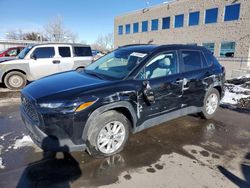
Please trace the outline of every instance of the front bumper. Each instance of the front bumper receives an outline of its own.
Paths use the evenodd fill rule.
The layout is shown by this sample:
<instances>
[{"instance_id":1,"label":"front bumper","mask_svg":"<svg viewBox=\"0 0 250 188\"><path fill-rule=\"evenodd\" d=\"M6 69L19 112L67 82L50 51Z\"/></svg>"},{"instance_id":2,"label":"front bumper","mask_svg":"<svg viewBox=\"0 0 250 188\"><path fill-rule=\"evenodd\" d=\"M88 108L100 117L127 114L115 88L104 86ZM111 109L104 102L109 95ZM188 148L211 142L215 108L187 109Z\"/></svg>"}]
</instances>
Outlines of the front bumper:
<instances>
[{"instance_id":1,"label":"front bumper","mask_svg":"<svg viewBox=\"0 0 250 188\"><path fill-rule=\"evenodd\" d=\"M20 107L21 115L22 119L26 127L29 132L30 136L36 145L37 145L41 148L46 151L66 152L77 151L82 151L86 149L86 145L84 144L77 145L73 143L71 139L68 136L62 129L58 128L57 128L52 131L56 133L55 135L60 135L60 137L58 136L50 136L46 134L34 123L32 121L29 117L24 110L22 106Z\"/></svg>"}]
</instances>

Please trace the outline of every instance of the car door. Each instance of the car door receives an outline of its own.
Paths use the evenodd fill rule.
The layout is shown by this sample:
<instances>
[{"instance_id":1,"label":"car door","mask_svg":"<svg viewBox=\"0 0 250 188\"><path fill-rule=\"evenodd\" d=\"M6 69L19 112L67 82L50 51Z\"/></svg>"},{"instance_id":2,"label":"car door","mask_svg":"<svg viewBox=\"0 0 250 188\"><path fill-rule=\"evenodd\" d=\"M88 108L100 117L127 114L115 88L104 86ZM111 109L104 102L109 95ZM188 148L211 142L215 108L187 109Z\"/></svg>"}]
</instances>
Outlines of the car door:
<instances>
[{"instance_id":1,"label":"car door","mask_svg":"<svg viewBox=\"0 0 250 188\"><path fill-rule=\"evenodd\" d=\"M57 48L59 56L57 59L59 61L58 65L59 71L60 72L68 71L73 69L74 64L72 47L69 45L61 45L57 46Z\"/></svg>"},{"instance_id":2,"label":"car door","mask_svg":"<svg viewBox=\"0 0 250 188\"><path fill-rule=\"evenodd\" d=\"M139 100L140 106L141 115L142 119L146 120L173 111L177 110L181 108L182 88L182 83L179 81L182 79L182 75L179 72L177 51L168 51L166 52L162 52L153 57L146 65L139 74L138 78L142 79L143 90Z\"/></svg>"},{"instance_id":3,"label":"car door","mask_svg":"<svg viewBox=\"0 0 250 188\"><path fill-rule=\"evenodd\" d=\"M206 93L206 88L209 87L209 83L207 79L212 75L212 71L210 67L204 67L205 61L206 61L204 57L202 52L199 50L193 50L187 49L189 50L181 50L180 52L181 66L181 70L183 74L183 76L185 80L185 85L183 89L182 105L183 109L185 107L191 106L200 107L203 105L203 101Z\"/></svg>"},{"instance_id":4,"label":"car door","mask_svg":"<svg viewBox=\"0 0 250 188\"><path fill-rule=\"evenodd\" d=\"M58 68L58 62L55 58L55 54L56 55L54 46L50 45L52 46L41 46L43 47L37 46L39 47L34 48L33 52L31 52L29 63L30 71L31 75L33 79L38 79L42 77L57 73L59 71Z\"/></svg>"}]
</instances>

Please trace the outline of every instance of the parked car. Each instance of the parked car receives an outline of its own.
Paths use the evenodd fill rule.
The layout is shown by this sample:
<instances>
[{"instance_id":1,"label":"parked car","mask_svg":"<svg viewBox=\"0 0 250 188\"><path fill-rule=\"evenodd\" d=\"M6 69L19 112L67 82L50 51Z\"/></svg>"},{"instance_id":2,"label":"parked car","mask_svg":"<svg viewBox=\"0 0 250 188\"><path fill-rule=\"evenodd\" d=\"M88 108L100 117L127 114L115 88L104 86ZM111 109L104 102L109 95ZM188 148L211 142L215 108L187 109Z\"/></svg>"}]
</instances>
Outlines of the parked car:
<instances>
[{"instance_id":1,"label":"parked car","mask_svg":"<svg viewBox=\"0 0 250 188\"><path fill-rule=\"evenodd\" d=\"M6 50L0 52L0 57L15 57L25 48L21 46L19 47L15 47L9 48Z\"/></svg>"},{"instance_id":2,"label":"parked car","mask_svg":"<svg viewBox=\"0 0 250 188\"><path fill-rule=\"evenodd\" d=\"M0 61L0 82L4 83L9 89L18 89L22 88L26 85L27 81L33 81L39 79L43 77L57 73L66 71L75 70L79 71L92 62L93 60L92 54L90 46L86 45L76 44L63 44L61 43L57 44L42 44L29 46L22 50L17 59L12 59L8 60Z\"/></svg>"},{"instance_id":3,"label":"parked car","mask_svg":"<svg viewBox=\"0 0 250 188\"><path fill-rule=\"evenodd\" d=\"M69 151L86 150L94 157L104 157L114 155L122 150L130 133L136 133L145 129L179 117L194 113L201 113L204 118L211 119L217 111L220 100L224 94L223 88L225 76L224 68L218 62L211 52L203 47L180 45L165 45L161 46L151 45L136 45L122 47L92 63L81 72L67 72L44 78L30 84L22 90L22 101L21 110L22 118L26 125L34 142L45 150L60 151L64 145ZM60 148L55 145L59 142Z\"/></svg>"}]
</instances>

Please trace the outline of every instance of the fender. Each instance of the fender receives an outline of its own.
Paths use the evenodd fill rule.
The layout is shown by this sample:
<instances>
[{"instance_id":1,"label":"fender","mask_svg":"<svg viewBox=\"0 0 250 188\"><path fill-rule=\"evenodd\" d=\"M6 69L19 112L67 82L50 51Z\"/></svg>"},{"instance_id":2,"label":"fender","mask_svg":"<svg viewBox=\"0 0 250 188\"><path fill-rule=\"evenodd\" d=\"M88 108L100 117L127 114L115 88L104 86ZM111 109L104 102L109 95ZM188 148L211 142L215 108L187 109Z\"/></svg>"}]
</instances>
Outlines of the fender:
<instances>
[{"instance_id":1,"label":"fender","mask_svg":"<svg viewBox=\"0 0 250 188\"><path fill-rule=\"evenodd\" d=\"M134 129L137 122L137 118L136 113L132 105L127 101L119 101L114 103L105 105L98 108L94 111L91 114L88 119L84 128L83 135L82 133L82 138L85 142L86 141L88 136L88 132L92 129L91 124L91 123L95 118L96 117L105 112L109 110L111 110L117 108L121 108L121 107L125 108L129 111L132 118L132 129Z\"/></svg>"}]
</instances>

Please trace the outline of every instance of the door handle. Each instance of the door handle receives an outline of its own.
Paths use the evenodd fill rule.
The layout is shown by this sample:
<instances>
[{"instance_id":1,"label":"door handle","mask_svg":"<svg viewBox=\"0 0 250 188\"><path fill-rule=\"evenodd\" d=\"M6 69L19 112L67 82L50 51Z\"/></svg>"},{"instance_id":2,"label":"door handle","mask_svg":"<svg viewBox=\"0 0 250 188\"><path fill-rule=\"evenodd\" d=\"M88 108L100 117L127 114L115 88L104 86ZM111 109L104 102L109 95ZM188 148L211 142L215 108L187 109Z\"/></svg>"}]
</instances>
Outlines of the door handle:
<instances>
[{"instance_id":1,"label":"door handle","mask_svg":"<svg viewBox=\"0 0 250 188\"><path fill-rule=\"evenodd\" d=\"M53 60L52 63L55 64L60 64L60 60Z\"/></svg>"}]
</instances>

